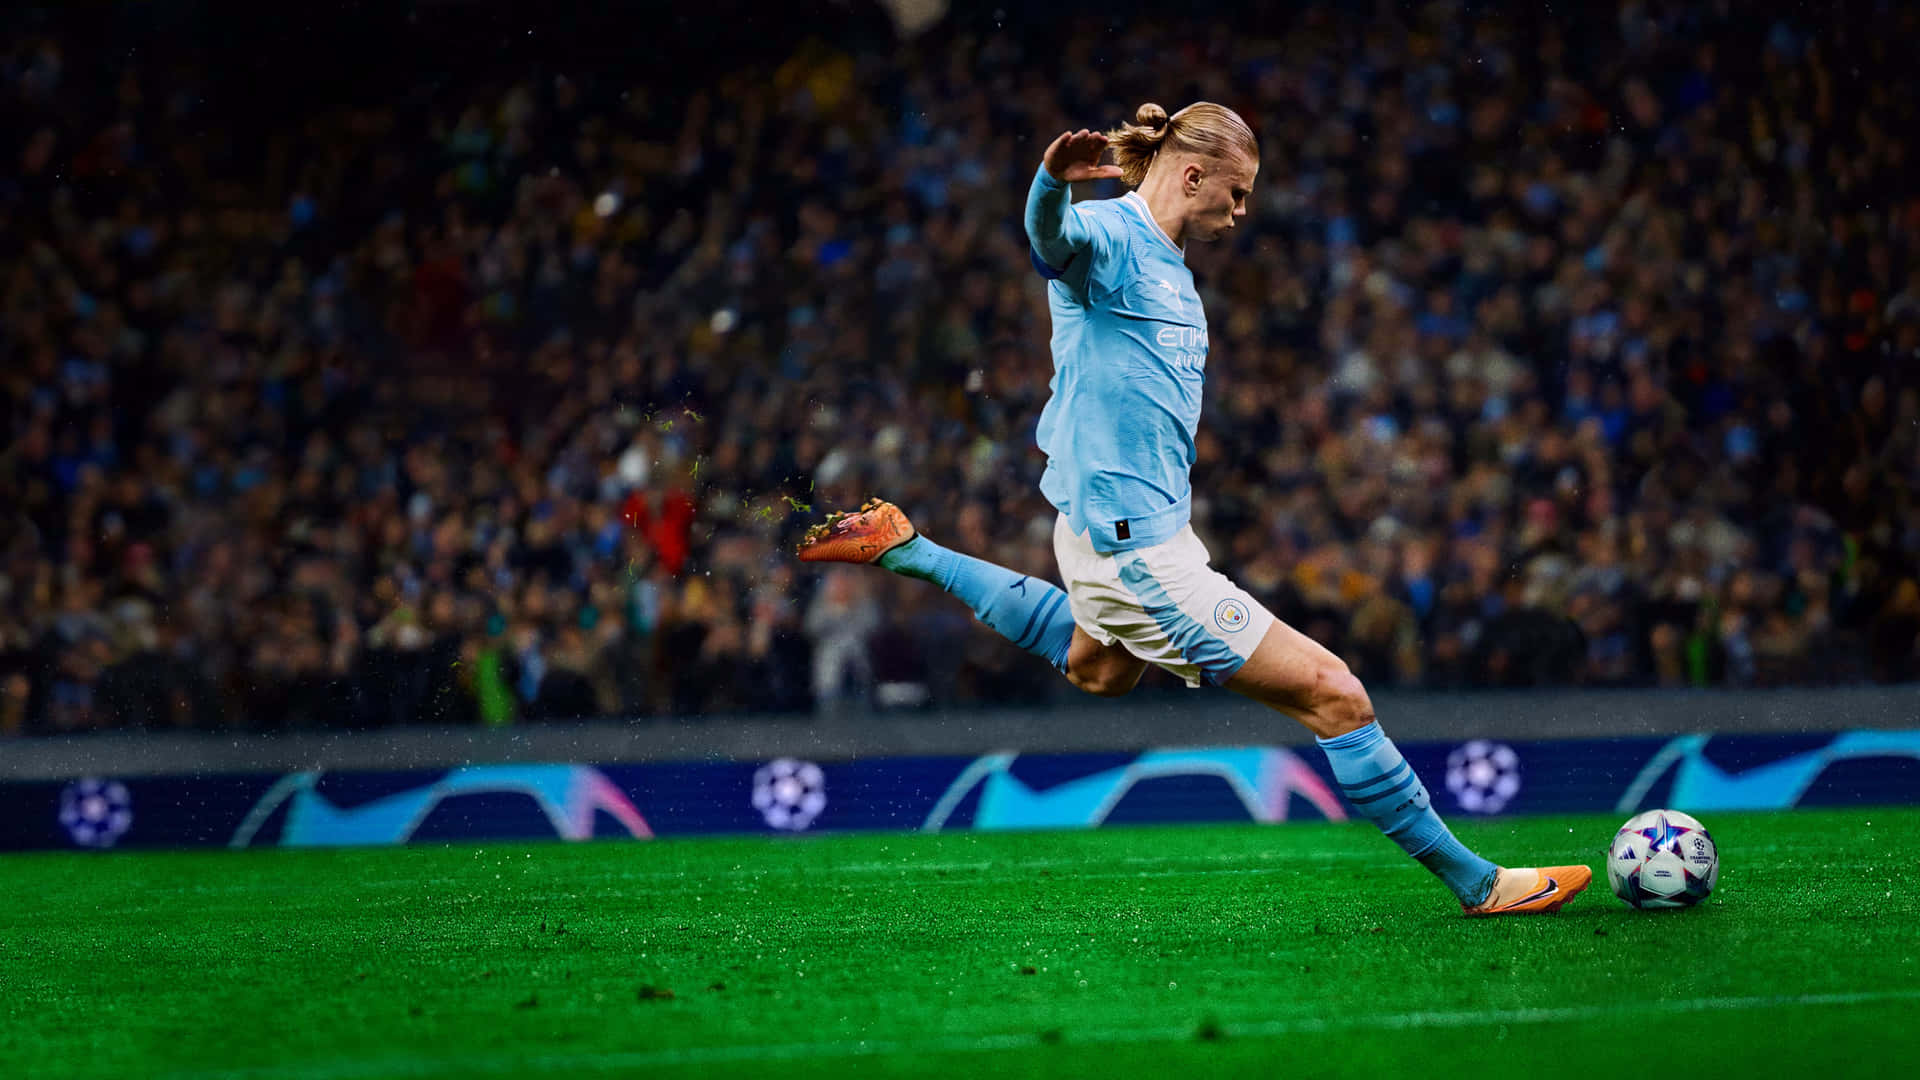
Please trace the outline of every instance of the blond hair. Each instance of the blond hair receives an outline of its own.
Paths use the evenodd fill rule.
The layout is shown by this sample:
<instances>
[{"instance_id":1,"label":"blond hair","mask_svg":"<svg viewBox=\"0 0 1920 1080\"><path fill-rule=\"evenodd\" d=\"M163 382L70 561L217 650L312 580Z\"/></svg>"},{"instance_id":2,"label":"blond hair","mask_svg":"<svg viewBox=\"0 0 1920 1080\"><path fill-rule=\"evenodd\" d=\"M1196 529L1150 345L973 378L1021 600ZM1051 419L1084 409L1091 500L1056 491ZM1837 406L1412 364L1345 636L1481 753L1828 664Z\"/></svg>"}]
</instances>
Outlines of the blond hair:
<instances>
[{"instance_id":1,"label":"blond hair","mask_svg":"<svg viewBox=\"0 0 1920 1080\"><path fill-rule=\"evenodd\" d=\"M1138 188L1145 180L1151 164L1163 150L1211 158L1226 158L1238 153L1257 163L1259 159L1258 145L1252 130L1233 109L1210 102L1196 102L1169 117L1163 107L1152 102L1139 106L1133 123L1124 124L1108 133L1109 144L1127 185Z\"/></svg>"}]
</instances>

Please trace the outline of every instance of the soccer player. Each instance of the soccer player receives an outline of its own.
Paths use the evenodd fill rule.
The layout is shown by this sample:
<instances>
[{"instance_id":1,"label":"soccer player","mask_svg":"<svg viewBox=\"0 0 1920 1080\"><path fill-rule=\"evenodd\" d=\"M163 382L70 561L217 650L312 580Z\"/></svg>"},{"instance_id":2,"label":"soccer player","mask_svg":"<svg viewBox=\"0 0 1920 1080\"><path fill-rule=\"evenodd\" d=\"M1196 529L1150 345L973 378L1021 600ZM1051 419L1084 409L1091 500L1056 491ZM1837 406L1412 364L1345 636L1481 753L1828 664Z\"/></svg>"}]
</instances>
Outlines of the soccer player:
<instances>
[{"instance_id":1,"label":"soccer player","mask_svg":"<svg viewBox=\"0 0 1920 1080\"><path fill-rule=\"evenodd\" d=\"M918 534L900 508L878 499L810 530L798 553L801 560L865 563L934 583L966 602L980 620L1020 647L1047 659L1077 687L1102 697L1126 694L1153 663L1197 686L1205 679L1279 710L1313 731L1351 805L1447 885L1470 916L1555 911L1590 883L1588 867L1502 868L1464 847L1431 807L1426 789L1377 722L1366 689L1337 656L1282 622L1209 563L1209 554L1190 526L1190 482L1208 343L1206 319L1184 256L1184 244L1223 237L1244 217L1260 159L1254 134L1232 109L1202 101L1169 116L1158 104L1140 106L1135 121L1105 135L1087 130L1063 133L1049 145L1029 191L1025 219L1034 267L1048 282L1055 372L1036 436L1048 459L1040 489L1058 510L1053 544L1065 589L947 549ZM1119 198L1073 205L1071 182L1119 177L1131 190ZM1100 163L1109 146L1116 164Z\"/></svg>"}]
</instances>

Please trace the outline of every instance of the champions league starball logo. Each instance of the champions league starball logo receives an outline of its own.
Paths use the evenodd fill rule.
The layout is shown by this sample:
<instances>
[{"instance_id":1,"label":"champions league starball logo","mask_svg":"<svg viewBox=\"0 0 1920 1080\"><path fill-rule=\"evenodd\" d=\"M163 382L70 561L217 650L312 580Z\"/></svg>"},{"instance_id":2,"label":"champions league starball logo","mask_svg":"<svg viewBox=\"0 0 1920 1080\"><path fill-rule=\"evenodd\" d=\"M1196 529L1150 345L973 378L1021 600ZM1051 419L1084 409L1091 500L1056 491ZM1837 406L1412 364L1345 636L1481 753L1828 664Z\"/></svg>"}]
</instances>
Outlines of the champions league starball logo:
<instances>
[{"instance_id":1,"label":"champions league starball logo","mask_svg":"<svg viewBox=\"0 0 1920 1080\"><path fill-rule=\"evenodd\" d=\"M109 848L132 826L133 818L130 792L121 782L84 777L65 786L60 797L59 821L75 844L82 847Z\"/></svg>"},{"instance_id":2,"label":"champions league starball logo","mask_svg":"<svg viewBox=\"0 0 1920 1080\"><path fill-rule=\"evenodd\" d=\"M815 763L780 757L755 771L752 803L770 827L786 831L804 831L827 805L823 770Z\"/></svg>"},{"instance_id":3,"label":"champions league starball logo","mask_svg":"<svg viewBox=\"0 0 1920 1080\"><path fill-rule=\"evenodd\" d=\"M1232 633L1241 630L1248 624L1249 616L1247 608L1238 601L1230 598L1221 601L1214 610L1214 621L1222 631Z\"/></svg>"},{"instance_id":4,"label":"champions league starball logo","mask_svg":"<svg viewBox=\"0 0 1920 1080\"><path fill-rule=\"evenodd\" d=\"M1493 814L1500 812L1521 789L1520 763L1518 753L1507 744L1475 739L1457 748L1448 755L1446 785L1463 809L1473 813Z\"/></svg>"}]
</instances>

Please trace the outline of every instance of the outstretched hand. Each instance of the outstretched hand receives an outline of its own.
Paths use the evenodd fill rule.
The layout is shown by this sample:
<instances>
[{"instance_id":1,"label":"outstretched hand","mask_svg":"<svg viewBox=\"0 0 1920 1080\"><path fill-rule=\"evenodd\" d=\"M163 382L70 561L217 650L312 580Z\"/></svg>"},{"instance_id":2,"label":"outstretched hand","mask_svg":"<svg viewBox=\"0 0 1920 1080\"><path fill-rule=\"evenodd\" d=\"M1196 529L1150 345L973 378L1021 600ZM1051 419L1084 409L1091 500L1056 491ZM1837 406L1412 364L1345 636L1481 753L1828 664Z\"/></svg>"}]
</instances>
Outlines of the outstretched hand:
<instances>
[{"instance_id":1,"label":"outstretched hand","mask_svg":"<svg viewBox=\"0 0 1920 1080\"><path fill-rule=\"evenodd\" d=\"M1044 167L1057 180L1069 183L1094 179L1120 178L1124 173L1117 165L1100 165L1100 159L1106 148L1108 140L1104 134L1083 129L1063 133L1050 144L1043 157Z\"/></svg>"}]
</instances>

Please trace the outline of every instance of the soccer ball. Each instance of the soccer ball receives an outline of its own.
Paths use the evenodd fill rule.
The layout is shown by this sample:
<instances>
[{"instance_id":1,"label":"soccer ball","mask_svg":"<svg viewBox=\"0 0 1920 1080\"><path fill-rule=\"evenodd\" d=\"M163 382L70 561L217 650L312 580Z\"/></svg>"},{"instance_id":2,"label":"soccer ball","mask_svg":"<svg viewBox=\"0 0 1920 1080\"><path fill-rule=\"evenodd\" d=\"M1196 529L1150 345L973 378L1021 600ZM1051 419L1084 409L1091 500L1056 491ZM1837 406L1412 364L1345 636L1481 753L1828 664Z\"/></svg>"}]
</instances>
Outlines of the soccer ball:
<instances>
[{"instance_id":1,"label":"soccer ball","mask_svg":"<svg viewBox=\"0 0 1920 1080\"><path fill-rule=\"evenodd\" d=\"M1709 833L1697 819L1669 808L1645 811L1628 820L1615 835L1608 854L1607 871L1612 890L1625 902L1638 909L1681 908L1691 906L1708 896L1718 879L1717 848Z\"/></svg>"}]
</instances>

